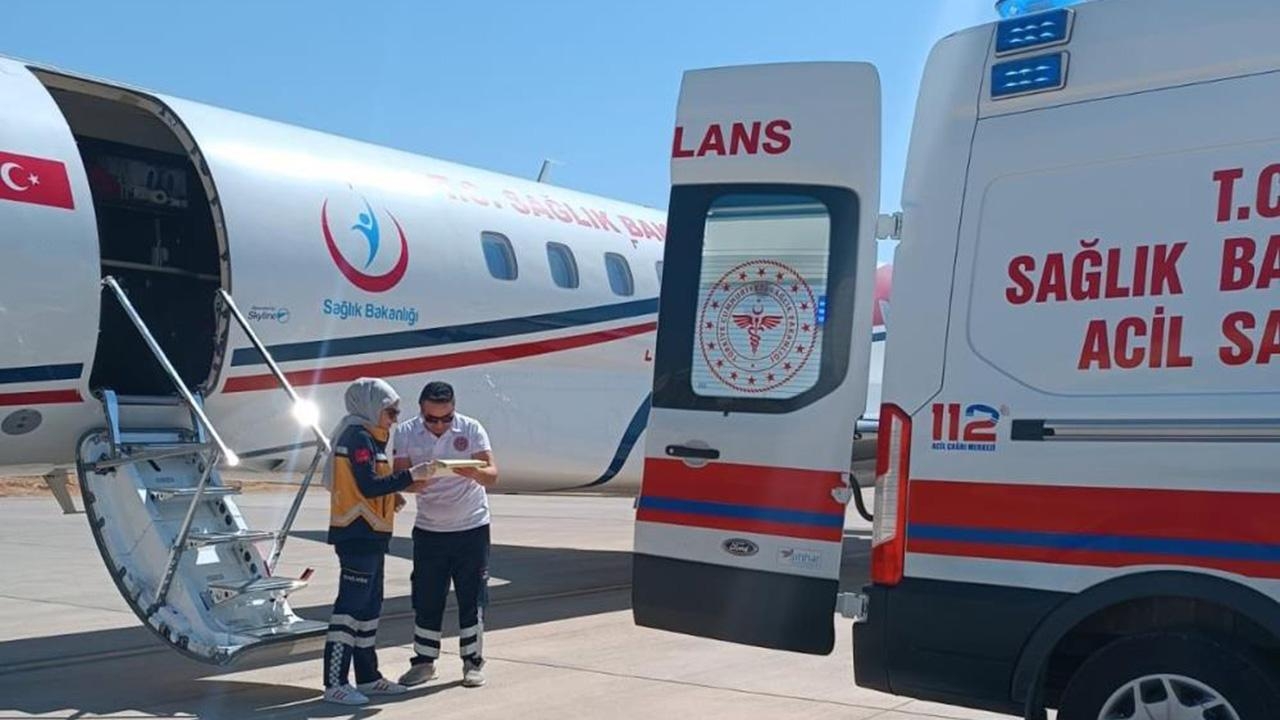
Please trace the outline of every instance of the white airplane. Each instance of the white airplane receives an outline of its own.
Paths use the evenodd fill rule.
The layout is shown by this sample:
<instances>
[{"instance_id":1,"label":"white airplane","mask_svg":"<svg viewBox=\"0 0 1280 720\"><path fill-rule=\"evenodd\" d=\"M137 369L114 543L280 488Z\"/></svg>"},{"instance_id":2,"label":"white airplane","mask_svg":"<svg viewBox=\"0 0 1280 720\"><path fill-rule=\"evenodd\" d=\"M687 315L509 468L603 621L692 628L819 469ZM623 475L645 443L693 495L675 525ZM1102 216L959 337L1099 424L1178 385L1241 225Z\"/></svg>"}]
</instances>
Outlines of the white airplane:
<instances>
[{"instance_id":1,"label":"white airplane","mask_svg":"<svg viewBox=\"0 0 1280 720\"><path fill-rule=\"evenodd\" d=\"M0 57L0 218L5 250L0 285L0 475L75 468L86 494L86 510L108 569L144 624L193 657L223 663L247 648L321 630L293 615L283 597L302 582L272 576L293 512L282 529L248 530L215 466L240 463L255 468L303 467L324 450L323 429L343 414L342 391L357 376L380 376L396 386L409 413L424 382L442 378L457 387L460 411L484 420L504 467L502 490L536 492L581 489L634 493L639 488L649 393L666 218L663 212L393 150L24 62ZM864 431L872 429L879 396L879 364L874 363ZM890 268L877 273L877 318L887 313ZM752 330L767 341L767 326Z\"/></svg>"}]
</instances>

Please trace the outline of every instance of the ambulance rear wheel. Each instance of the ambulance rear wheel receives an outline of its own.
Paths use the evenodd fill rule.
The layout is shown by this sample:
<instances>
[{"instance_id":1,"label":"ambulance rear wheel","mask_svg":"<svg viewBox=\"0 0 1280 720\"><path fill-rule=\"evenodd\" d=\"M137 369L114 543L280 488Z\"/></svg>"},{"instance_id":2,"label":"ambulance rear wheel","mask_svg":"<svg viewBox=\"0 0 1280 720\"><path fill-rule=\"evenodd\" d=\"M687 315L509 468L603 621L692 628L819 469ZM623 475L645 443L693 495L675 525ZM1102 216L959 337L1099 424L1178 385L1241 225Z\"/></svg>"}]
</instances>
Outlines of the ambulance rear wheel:
<instances>
[{"instance_id":1,"label":"ambulance rear wheel","mask_svg":"<svg viewBox=\"0 0 1280 720\"><path fill-rule=\"evenodd\" d=\"M1267 720L1280 717L1280 695L1274 675L1248 651L1204 635L1185 633L1161 633L1124 638L1111 643L1087 658L1068 683L1059 704L1059 720L1132 720L1155 718L1174 720Z\"/></svg>"}]
</instances>

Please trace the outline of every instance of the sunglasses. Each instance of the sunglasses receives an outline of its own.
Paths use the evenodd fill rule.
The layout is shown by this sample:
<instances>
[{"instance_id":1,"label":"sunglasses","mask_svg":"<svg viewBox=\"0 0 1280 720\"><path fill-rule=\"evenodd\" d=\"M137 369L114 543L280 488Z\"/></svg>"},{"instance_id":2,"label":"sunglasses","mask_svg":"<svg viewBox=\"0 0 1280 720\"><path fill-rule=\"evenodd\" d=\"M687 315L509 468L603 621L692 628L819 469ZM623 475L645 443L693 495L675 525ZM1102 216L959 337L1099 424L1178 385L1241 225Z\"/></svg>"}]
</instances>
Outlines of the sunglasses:
<instances>
[{"instance_id":1,"label":"sunglasses","mask_svg":"<svg viewBox=\"0 0 1280 720\"><path fill-rule=\"evenodd\" d=\"M422 417L425 423L434 425L445 424L450 424L455 420L455 415L451 413L451 414L444 416L437 416L429 415L424 413Z\"/></svg>"}]
</instances>

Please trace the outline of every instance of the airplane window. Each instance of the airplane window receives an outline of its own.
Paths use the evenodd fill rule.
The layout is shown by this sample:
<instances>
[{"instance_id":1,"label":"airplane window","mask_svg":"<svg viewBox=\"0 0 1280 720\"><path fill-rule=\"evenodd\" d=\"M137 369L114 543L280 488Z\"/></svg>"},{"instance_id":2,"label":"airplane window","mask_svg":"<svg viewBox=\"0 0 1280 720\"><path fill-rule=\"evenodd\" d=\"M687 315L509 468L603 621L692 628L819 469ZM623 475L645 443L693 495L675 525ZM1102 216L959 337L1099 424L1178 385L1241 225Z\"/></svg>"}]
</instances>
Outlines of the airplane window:
<instances>
[{"instance_id":1,"label":"airplane window","mask_svg":"<svg viewBox=\"0 0 1280 720\"><path fill-rule=\"evenodd\" d=\"M558 287L571 289L579 287L579 275L576 260L570 248L564 244L553 242L547 242L547 249L548 259L553 280Z\"/></svg>"},{"instance_id":2,"label":"airplane window","mask_svg":"<svg viewBox=\"0 0 1280 720\"><path fill-rule=\"evenodd\" d=\"M482 246L488 269L493 277L502 280L515 280L518 275L518 269L516 257L511 243L507 237L498 233L490 232L482 232Z\"/></svg>"},{"instance_id":3,"label":"airplane window","mask_svg":"<svg viewBox=\"0 0 1280 720\"><path fill-rule=\"evenodd\" d=\"M606 253L605 258L610 285L614 293L621 296L630 296L634 294L634 280L627 260L621 255L614 253Z\"/></svg>"}]
</instances>

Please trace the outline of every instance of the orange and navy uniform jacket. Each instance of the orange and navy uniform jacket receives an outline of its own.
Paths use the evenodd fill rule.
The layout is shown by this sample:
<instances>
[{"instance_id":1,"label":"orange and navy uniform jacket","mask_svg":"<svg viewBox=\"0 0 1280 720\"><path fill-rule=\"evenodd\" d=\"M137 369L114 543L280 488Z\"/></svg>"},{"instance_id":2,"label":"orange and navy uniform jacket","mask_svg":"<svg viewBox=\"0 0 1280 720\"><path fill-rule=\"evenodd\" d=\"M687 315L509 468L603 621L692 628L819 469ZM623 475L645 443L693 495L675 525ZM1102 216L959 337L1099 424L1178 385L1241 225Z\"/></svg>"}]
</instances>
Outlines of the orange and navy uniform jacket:
<instances>
[{"instance_id":1,"label":"orange and navy uniform jacket","mask_svg":"<svg viewBox=\"0 0 1280 720\"><path fill-rule=\"evenodd\" d=\"M328 542L351 552L388 552L395 512L395 494L411 485L412 477L407 469L393 473L386 452L389 430L352 426L343 432L335 445Z\"/></svg>"}]
</instances>

